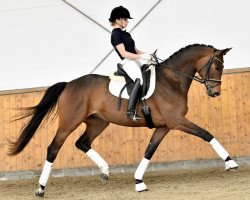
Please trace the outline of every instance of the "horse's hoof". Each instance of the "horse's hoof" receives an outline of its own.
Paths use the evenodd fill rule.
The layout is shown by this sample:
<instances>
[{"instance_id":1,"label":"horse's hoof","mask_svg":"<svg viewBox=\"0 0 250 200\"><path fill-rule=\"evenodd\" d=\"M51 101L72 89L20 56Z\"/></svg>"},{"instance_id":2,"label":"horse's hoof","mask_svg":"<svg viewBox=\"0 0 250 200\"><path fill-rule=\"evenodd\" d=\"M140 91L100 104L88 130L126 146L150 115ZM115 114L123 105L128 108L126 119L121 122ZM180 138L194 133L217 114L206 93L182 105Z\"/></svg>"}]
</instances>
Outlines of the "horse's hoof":
<instances>
[{"instance_id":1,"label":"horse's hoof","mask_svg":"<svg viewBox=\"0 0 250 200\"><path fill-rule=\"evenodd\" d=\"M44 192L40 192L38 190L35 194L35 196L43 198L41 197L44 197Z\"/></svg>"},{"instance_id":2,"label":"horse's hoof","mask_svg":"<svg viewBox=\"0 0 250 200\"><path fill-rule=\"evenodd\" d=\"M235 168L230 168L225 171L233 171L231 172L237 171L238 167L233 167Z\"/></svg>"},{"instance_id":3,"label":"horse's hoof","mask_svg":"<svg viewBox=\"0 0 250 200\"><path fill-rule=\"evenodd\" d=\"M225 171L236 171L238 167L238 164L233 160L228 160L230 161L226 161L225 164Z\"/></svg>"},{"instance_id":4,"label":"horse's hoof","mask_svg":"<svg viewBox=\"0 0 250 200\"><path fill-rule=\"evenodd\" d=\"M141 192L148 191L148 189L144 182L139 183L135 184L135 191L137 192Z\"/></svg>"},{"instance_id":5,"label":"horse's hoof","mask_svg":"<svg viewBox=\"0 0 250 200\"><path fill-rule=\"evenodd\" d=\"M148 191L148 189L144 189L146 190L138 191L140 194L140 192L144 192Z\"/></svg>"},{"instance_id":6,"label":"horse's hoof","mask_svg":"<svg viewBox=\"0 0 250 200\"><path fill-rule=\"evenodd\" d=\"M101 173L100 178L103 183L107 183L109 179L109 176L107 174Z\"/></svg>"}]
</instances>

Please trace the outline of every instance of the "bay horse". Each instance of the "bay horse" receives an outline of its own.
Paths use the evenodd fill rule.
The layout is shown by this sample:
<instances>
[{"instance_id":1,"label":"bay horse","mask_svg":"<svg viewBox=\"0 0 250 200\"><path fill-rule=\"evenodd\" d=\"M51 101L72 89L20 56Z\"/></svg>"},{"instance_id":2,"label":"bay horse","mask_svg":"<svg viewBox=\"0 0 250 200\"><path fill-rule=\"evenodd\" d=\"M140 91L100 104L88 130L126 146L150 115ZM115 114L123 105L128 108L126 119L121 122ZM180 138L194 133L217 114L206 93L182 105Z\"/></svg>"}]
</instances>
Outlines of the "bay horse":
<instances>
[{"instance_id":1,"label":"bay horse","mask_svg":"<svg viewBox=\"0 0 250 200\"><path fill-rule=\"evenodd\" d=\"M144 119L138 121L134 121L124 116L128 101L123 99L124 103L119 112L116 107L118 98L110 94L108 89L109 81L109 77L95 74L89 74L68 82L59 82L48 88L39 104L33 107L29 108L29 112L23 117L32 116L22 131L16 142L10 142L9 156L13 156L19 154L26 146L39 127L43 119L53 111L58 103L58 108L59 122L56 134L47 150L47 155L42 173L39 182L39 188L35 194L43 198L46 185L54 162L60 149L68 136L83 122L87 125L85 131L75 143L76 147L86 153L89 158L100 168L102 181L107 181L109 177L108 164L98 153L91 148L92 143L103 131L110 123L132 127L145 127L146 123ZM217 153L219 157L225 161L225 170L229 170L236 169L238 166L235 161L230 158L229 154L215 138L212 134L185 118L188 111L187 103L188 99L188 91L193 80L197 80L205 85L208 95L212 97L220 96L221 87L221 77L223 69L223 57L231 48L227 48L222 50L215 49L212 45L195 44L184 47L156 66L156 83L155 90L151 97L146 101L151 110L152 118L155 128L143 158L135 172L135 190L139 192L148 190L143 180L143 176L150 161L159 144L170 130L179 130L199 137L208 142ZM140 102L137 107L137 113L141 116L141 106ZM197 71L200 77L195 76Z\"/></svg>"}]
</instances>

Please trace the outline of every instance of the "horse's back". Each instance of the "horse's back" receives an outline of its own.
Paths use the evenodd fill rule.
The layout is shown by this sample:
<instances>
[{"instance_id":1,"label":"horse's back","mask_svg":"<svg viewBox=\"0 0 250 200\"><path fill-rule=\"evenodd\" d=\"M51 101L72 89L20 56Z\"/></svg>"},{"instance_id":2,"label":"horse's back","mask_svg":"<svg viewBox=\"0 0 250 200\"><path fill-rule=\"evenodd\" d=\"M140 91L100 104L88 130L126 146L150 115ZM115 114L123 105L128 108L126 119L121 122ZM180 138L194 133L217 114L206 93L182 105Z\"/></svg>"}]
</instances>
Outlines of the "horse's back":
<instances>
[{"instance_id":1,"label":"horse's back","mask_svg":"<svg viewBox=\"0 0 250 200\"><path fill-rule=\"evenodd\" d=\"M97 74L88 74L83 76L82 76L69 82L70 87L71 86L78 87L76 88L85 87L83 88L89 87L96 85L101 85L106 83L106 85L109 81L109 77L107 76L105 76Z\"/></svg>"}]
</instances>

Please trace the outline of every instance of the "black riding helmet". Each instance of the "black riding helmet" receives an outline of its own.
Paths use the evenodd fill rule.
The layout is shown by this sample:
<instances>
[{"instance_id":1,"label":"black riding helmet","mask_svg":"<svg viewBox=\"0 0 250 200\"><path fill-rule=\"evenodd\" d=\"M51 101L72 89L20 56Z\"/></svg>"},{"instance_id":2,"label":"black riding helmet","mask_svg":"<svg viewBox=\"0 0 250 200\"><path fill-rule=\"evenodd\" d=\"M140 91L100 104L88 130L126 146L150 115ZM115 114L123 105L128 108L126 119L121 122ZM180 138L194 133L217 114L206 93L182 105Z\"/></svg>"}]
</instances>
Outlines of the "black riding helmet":
<instances>
[{"instance_id":1,"label":"black riding helmet","mask_svg":"<svg viewBox=\"0 0 250 200\"><path fill-rule=\"evenodd\" d=\"M116 19L125 18L133 19L130 17L130 14L128 10L122 6L118 6L120 7L115 7L111 12L111 14L109 20L111 22L115 22Z\"/></svg>"}]
</instances>

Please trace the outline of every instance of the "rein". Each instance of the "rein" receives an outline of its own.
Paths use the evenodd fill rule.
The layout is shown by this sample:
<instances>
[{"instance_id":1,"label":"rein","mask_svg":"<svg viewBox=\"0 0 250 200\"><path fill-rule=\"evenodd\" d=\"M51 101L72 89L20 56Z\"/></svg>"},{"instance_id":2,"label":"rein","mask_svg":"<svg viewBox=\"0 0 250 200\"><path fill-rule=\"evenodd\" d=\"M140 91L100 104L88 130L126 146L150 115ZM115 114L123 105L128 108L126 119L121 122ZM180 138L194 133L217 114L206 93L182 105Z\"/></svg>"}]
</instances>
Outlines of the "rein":
<instances>
[{"instance_id":1,"label":"rein","mask_svg":"<svg viewBox=\"0 0 250 200\"><path fill-rule=\"evenodd\" d=\"M156 65L160 65L164 67L168 68L177 73L181 75L196 81L202 84L206 84L204 85L208 88L206 89L212 88L220 84L221 84L221 80L215 79L211 79L209 78L211 66L213 62L213 60L216 60L222 63L224 62L215 57L215 52L213 53L207 63L198 71L197 70L198 74L200 72L207 67L207 69L205 77L203 78L198 77L194 75L195 76L190 76L175 69L171 68L170 68L166 65L163 64L159 62L159 60L162 61L162 62L166 60L161 59L156 56L156 51L152 54L151 55L154 59L156 61ZM209 86L205 83L209 81L215 82L219 83L213 86Z\"/></svg>"}]
</instances>

